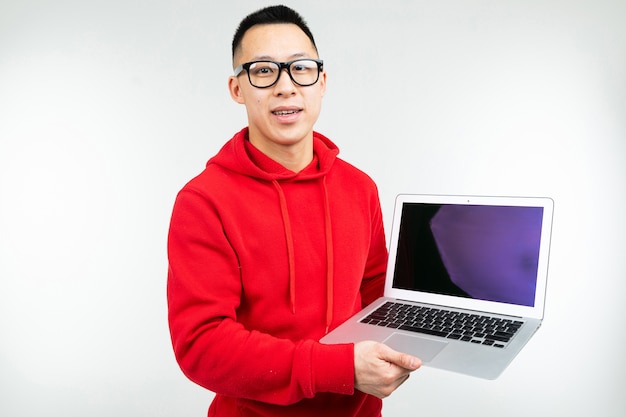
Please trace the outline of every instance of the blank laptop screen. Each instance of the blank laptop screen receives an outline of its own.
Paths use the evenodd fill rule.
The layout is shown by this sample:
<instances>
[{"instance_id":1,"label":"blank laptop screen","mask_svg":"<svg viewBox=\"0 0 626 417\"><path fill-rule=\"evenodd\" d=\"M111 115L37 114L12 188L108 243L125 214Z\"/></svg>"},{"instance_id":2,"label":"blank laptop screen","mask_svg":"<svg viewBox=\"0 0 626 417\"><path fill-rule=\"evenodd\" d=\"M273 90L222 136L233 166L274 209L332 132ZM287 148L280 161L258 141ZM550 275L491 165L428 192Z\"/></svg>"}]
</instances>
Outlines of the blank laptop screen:
<instances>
[{"instance_id":1,"label":"blank laptop screen","mask_svg":"<svg viewBox=\"0 0 626 417\"><path fill-rule=\"evenodd\" d=\"M537 273L543 212L543 207L528 207L411 203L403 203L393 282L394 288L470 298L533 307L537 281Z\"/></svg>"}]
</instances>

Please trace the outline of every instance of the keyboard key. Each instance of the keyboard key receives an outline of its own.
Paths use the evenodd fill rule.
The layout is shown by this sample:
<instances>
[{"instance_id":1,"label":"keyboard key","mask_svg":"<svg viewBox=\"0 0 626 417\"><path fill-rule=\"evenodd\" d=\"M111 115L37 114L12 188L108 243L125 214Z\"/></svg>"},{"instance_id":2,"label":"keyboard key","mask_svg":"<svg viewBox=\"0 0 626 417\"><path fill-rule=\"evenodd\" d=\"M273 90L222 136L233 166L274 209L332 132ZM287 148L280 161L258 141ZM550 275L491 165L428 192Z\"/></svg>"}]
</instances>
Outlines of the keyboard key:
<instances>
[{"instance_id":1,"label":"keyboard key","mask_svg":"<svg viewBox=\"0 0 626 417\"><path fill-rule=\"evenodd\" d=\"M431 329L421 328L423 327L417 327L404 325L399 327L399 329L404 330L410 331L418 333L428 334L438 336L445 337L447 334L443 332Z\"/></svg>"},{"instance_id":2,"label":"keyboard key","mask_svg":"<svg viewBox=\"0 0 626 417\"><path fill-rule=\"evenodd\" d=\"M487 335L484 339L491 340L502 342L508 342L510 339L510 337L504 337L491 334L493 335Z\"/></svg>"}]
</instances>

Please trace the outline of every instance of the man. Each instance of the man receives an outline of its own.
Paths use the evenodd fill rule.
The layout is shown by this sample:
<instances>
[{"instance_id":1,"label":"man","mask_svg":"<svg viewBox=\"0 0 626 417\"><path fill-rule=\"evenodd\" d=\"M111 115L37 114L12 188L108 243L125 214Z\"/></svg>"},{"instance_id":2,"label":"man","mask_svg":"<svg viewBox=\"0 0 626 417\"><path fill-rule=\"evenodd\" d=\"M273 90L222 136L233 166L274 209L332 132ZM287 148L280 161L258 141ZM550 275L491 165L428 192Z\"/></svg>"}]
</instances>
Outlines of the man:
<instances>
[{"instance_id":1,"label":"man","mask_svg":"<svg viewBox=\"0 0 626 417\"><path fill-rule=\"evenodd\" d=\"M233 75L228 82L231 97L247 109L248 127L236 134L207 164L205 171L185 185L177 197L172 216L168 244L169 265L168 282L169 323L175 354L183 372L194 382L216 393L208 416L381 416L382 399L390 394L421 364L420 360L374 342L339 345L322 345L317 340L381 294L387 258L381 211L376 187L370 177L338 158L338 148L327 138L312 130L321 108L327 78L312 35L302 18L294 11L281 5L257 11L243 20L233 39Z\"/></svg>"}]
</instances>

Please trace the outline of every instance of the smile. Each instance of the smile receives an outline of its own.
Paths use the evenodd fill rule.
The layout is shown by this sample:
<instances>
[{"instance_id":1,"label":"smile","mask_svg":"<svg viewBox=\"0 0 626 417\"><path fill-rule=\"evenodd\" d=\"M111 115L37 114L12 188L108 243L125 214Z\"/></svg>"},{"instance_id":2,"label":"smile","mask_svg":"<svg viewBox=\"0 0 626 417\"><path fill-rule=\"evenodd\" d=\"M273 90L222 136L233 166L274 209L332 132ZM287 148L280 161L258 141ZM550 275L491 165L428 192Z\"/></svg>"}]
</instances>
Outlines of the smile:
<instances>
[{"instance_id":1,"label":"smile","mask_svg":"<svg viewBox=\"0 0 626 417\"><path fill-rule=\"evenodd\" d=\"M277 111L271 112L274 114L278 116L285 116L295 114L300 112L302 110L283 110L281 111Z\"/></svg>"}]
</instances>

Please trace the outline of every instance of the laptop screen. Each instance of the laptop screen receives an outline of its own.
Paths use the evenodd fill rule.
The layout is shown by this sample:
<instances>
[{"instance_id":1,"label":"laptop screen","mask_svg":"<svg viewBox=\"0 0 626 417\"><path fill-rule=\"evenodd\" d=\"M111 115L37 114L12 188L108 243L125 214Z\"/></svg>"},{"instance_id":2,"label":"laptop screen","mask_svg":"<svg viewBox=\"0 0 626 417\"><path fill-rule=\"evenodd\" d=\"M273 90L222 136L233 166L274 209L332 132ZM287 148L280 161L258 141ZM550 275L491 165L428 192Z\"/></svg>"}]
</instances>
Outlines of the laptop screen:
<instances>
[{"instance_id":1,"label":"laptop screen","mask_svg":"<svg viewBox=\"0 0 626 417\"><path fill-rule=\"evenodd\" d=\"M535 302L543 213L543 207L419 203L403 202L393 280L393 288L511 304L515 305L533 307Z\"/></svg>"}]
</instances>

